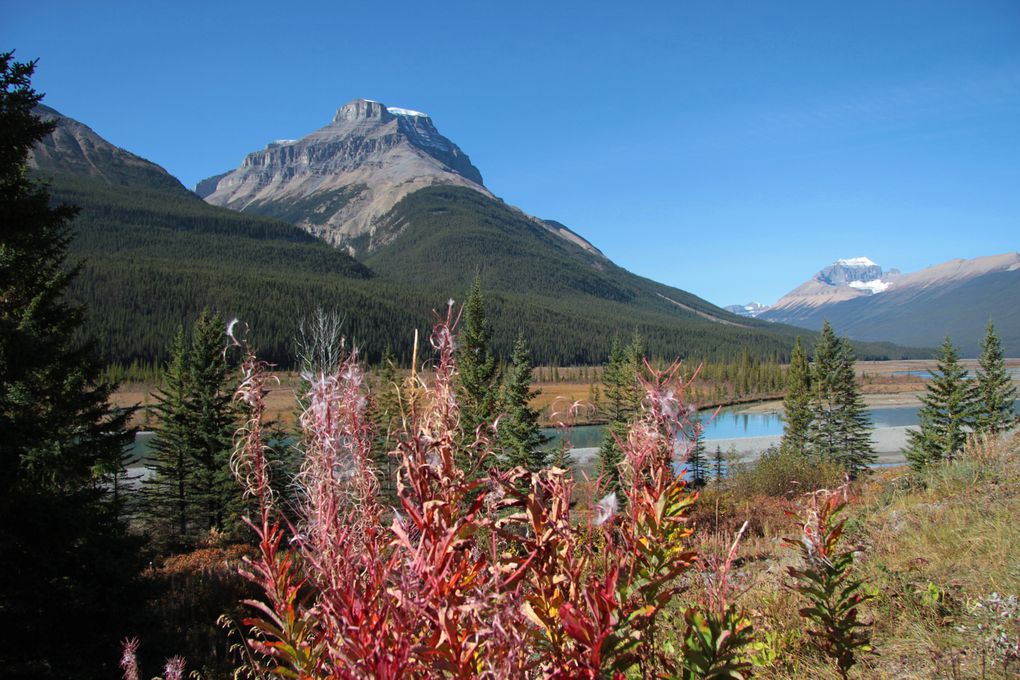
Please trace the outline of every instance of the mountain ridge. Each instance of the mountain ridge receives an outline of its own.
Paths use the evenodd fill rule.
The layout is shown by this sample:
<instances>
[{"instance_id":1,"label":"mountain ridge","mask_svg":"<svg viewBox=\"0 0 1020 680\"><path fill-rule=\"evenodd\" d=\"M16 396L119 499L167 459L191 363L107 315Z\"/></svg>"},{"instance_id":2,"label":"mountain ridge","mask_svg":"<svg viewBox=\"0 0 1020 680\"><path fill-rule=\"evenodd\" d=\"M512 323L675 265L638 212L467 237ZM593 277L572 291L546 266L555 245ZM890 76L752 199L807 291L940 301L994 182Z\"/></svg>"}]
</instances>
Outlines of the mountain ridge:
<instances>
[{"instance_id":1,"label":"mountain ridge","mask_svg":"<svg viewBox=\"0 0 1020 680\"><path fill-rule=\"evenodd\" d=\"M291 223L210 205L177 183L166 184L166 170L101 140L55 132L67 144L52 144L45 169L32 172L49 183L53 201L80 205L71 255L85 260L71 287L74 297L89 306L89 328L104 359L125 363L162 361L178 326L192 321L205 306L227 318L238 317L251 329L250 339L264 357L285 367L293 363L293 335L303 319L319 308L338 311L345 319L345 334L360 346L366 359L377 361L387 345L405 362L410 360L409 332L427 327L432 309L466 292L476 271L483 277L497 355L508 356L514 337L523 332L536 362L562 365L603 363L614 338L640 333L650 356L708 359L736 358L746 347L754 356L780 358L788 355L796 329L735 316L694 295L626 272L596 250L581 247L563 224L535 219L494 197L465 186L434 185L409 194L384 216L384 229L400 236L368 253L364 265ZM863 356L917 356L917 351L878 343L859 347ZM63 116L57 127L81 125ZM80 161L92 151L91 165Z\"/></svg>"},{"instance_id":2,"label":"mountain ridge","mask_svg":"<svg viewBox=\"0 0 1020 680\"><path fill-rule=\"evenodd\" d=\"M948 334L966 356L976 356L988 319L995 321L1007 353L1020 355L1020 314L1015 303L1020 299L1020 253L1008 252L1002 254L966 259L958 258L907 274L883 272L885 286L873 291L853 289L848 285L835 286L822 280L819 274L786 295L759 318L819 330L824 320L830 321L836 331L862 341L870 341L880 338L908 346L935 346Z\"/></svg>"}]
</instances>

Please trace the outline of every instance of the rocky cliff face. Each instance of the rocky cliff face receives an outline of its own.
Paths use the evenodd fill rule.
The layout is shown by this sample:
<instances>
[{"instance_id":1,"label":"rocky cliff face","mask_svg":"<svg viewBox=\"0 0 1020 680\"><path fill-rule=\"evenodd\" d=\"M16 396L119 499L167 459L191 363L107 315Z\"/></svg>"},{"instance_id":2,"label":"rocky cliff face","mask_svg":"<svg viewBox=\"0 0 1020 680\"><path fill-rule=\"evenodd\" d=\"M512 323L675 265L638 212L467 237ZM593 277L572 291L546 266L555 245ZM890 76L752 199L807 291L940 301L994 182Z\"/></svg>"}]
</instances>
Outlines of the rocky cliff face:
<instances>
[{"instance_id":1,"label":"rocky cliff face","mask_svg":"<svg viewBox=\"0 0 1020 680\"><path fill-rule=\"evenodd\" d=\"M882 268L867 258L842 259L822 269L815 278L832 285L836 286L843 285L849 285L853 282L865 283L882 278L883 274Z\"/></svg>"},{"instance_id":2,"label":"rocky cliff face","mask_svg":"<svg viewBox=\"0 0 1020 680\"><path fill-rule=\"evenodd\" d=\"M490 196L479 171L461 149L438 131L428 115L359 98L340 108L329 125L299 140L282 140L270 143L265 149L249 154L238 169L199 183L198 191L209 203L285 218L332 243L349 246L354 241L371 250L397 236L392 233L376 233L381 217L406 195L430 185L463 185Z\"/></svg>"}]
</instances>

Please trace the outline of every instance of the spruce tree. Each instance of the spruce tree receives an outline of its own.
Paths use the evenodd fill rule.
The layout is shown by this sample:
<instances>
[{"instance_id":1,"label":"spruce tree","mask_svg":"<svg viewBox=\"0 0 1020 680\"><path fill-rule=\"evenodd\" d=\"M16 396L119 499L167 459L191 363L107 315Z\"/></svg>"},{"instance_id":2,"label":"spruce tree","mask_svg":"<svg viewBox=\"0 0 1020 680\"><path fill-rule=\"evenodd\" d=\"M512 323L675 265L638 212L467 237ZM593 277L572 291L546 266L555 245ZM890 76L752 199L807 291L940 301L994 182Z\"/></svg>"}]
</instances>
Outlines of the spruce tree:
<instances>
[{"instance_id":1,"label":"spruce tree","mask_svg":"<svg viewBox=\"0 0 1020 680\"><path fill-rule=\"evenodd\" d=\"M503 454L500 463L504 469L520 466L534 472L549 465L549 453L543 449L548 440L541 432L539 425L539 412L531 407L530 402L541 393L531 387L533 380L528 348L523 336L518 336L514 345L510 363L505 376L500 401L502 415L499 426L499 441Z\"/></svg>"},{"instance_id":2,"label":"spruce tree","mask_svg":"<svg viewBox=\"0 0 1020 680\"><path fill-rule=\"evenodd\" d=\"M967 430L973 425L974 403L974 388L966 378L966 370L960 365L957 352L948 335L942 344L936 370L929 372L930 377L918 416L920 427L916 430L908 430L907 459L915 469L922 469L927 465L951 459L962 451L966 442Z\"/></svg>"},{"instance_id":3,"label":"spruce tree","mask_svg":"<svg viewBox=\"0 0 1020 680\"><path fill-rule=\"evenodd\" d=\"M714 480L717 485L719 485L725 477L726 460L723 452L721 446L717 445L713 457L713 464Z\"/></svg>"},{"instance_id":4,"label":"spruce tree","mask_svg":"<svg viewBox=\"0 0 1020 680\"><path fill-rule=\"evenodd\" d=\"M605 476L611 491L619 489L620 475L619 465L623 457L620 443L626 440L628 431L640 408L641 392L638 379L642 350L640 337L635 334L631 343L625 350L616 337L612 343L609 359L603 374L603 398L606 409L605 413L608 423L603 441L599 451L600 473Z\"/></svg>"},{"instance_id":5,"label":"spruce tree","mask_svg":"<svg viewBox=\"0 0 1020 680\"><path fill-rule=\"evenodd\" d=\"M1010 430L1017 425L1018 419L1014 406L1017 395L1017 390L1006 369L1000 340L995 331L993 322L989 320L983 341L976 378L974 425L976 432L994 435Z\"/></svg>"},{"instance_id":6,"label":"spruce tree","mask_svg":"<svg viewBox=\"0 0 1020 680\"><path fill-rule=\"evenodd\" d=\"M687 474L693 487L698 488L702 487L706 484L708 475L708 464L700 414L695 413L692 419L693 438L687 455L686 464Z\"/></svg>"},{"instance_id":7,"label":"spruce tree","mask_svg":"<svg viewBox=\"0 0 1020 680\"><path fill-rule=\"evenodd\" d=\"M499 372L496 359L492 352L492 330L486 315L484 298L482 294L480 277L476 275L464 308L463 324L458 340L457 358L462 428L466 437L472 439L479 426L491 425L497 415L499 383Z\"/></svg>"},{"instance_id":8,"label":"spruce tree","mask_svg":"<svg viewBox=\"0 0 1020 680\"><path fill-rule=\"evenodd\" d=\"M877 459L871 437L871 424L862 395L857 385L854 353L848 340L844 338L839 341L837 366L834 378L835 399L838 407L839 422L838 437L838 452L836 459L854 479L867 471Z\"/></svg>"},{"instance_id":9,"label":"spruce tree","mask_svg":"<svg viewBox=\"0 0 1020 680\"><path fill-rule=\"evenodd\" d=\"M822 458L835 460L839 456L840 434L840 403L836 377L840 360L839 341L827 319L816 344L810 375L811 393L811 425L809 431L810 449L812 453Z\"/></svg>"},{"instance_id":10,"label":"spruce tree","mask_svg":"<svg viewBox=\"0 0 1020 680\"><path fill-rule=\"evenodd\" d=\"M809 436L812 419L810 369L799 335L795 342L786 382L786 395L784 399L784 416L785 426L781 446L785 449L804 454L808 452Z\"/></svg>"},{"instance_id":11,"label":"spruce tree","mask_svg":"<svg viewBox=\"0 0 1020 680\"><path fill-rule=\"evenodd\" d=\"M853 477L867 470L876 459L870 433L871 425L862 396L856 382L855 358L848 340L837 338L830 324L826 320L815 348L815 355L810 374L811 392L811 424L809 430L810 453L840 463Z\"/></svg>"},{"instance_id":12,"label":"spruce tree","mask_svg":"<svg viewBox=\"0 0 1020 680\"><path fill-rule=\"evenodd\" d=\"M187 366L190 386L188 402L188 419L191 430L189 438L189 450L193 460L191 485L195 506L195 516L203 529L220 531L237 529L236 521L241 509L239 488L230 469L233 435L238 423L238 413L232 401L231 370L225 351L224 322L219 315L204 310L194 326Z\"/></svg>"},{"instance_id":13,"label":"spruce tree","mask_svg":"<svg viewBox=\"0 0 1020 680\"><path fill-rule=\"evenodd\" d=\"M42 97L30 85L36 63L18 63L11 52L0 53L0 442L0 606L8 631L0 661L8 678L114 677L116 643L130 630L132 613L137 611L135 569L140 567L136 542L127 535L110 494L114 476L122 472L122 456L133 437L126 425L129 412L112 409L108 400L116 385L105 381L90 344L82 339L84 310L64 297L77 269L66 262L75 208L51 205L48 191L27 176L26 163L29 150L55 128L32 113Z\"/></svg>"},{"instance_id":14,"label":"spruce tree","mask_svg":"<svg viewBox=\"0 0 1020 680\"><path fill-rule=\"evenodd\" d=\"M188 371L188 346L186 333L183 326L178 329L171 346L171 356L164 373L164 386L154 395L156 403L152 410L157 414L158 420L151 443L152 455L147 465L152 474L144 484L146 524L157 538L179 544L188 536L192 508L190 488L192 461L190 453L191 424L189 419L190 377Z\"/></svg>"}]
</instances>

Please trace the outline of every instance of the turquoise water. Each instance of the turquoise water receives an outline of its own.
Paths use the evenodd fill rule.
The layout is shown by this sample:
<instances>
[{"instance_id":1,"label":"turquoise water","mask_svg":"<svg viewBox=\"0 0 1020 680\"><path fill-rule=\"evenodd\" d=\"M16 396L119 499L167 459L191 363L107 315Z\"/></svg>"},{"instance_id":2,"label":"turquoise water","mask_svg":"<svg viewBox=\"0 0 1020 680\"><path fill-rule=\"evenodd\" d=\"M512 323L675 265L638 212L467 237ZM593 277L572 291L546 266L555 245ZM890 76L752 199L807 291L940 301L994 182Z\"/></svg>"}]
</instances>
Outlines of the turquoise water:
<instances>
[{"instance_id":1,"label":"turquoise water","mask_svg":"<svg viewBox=\"0 0 1020 680\"><path fill-rule=\"evenodd\" d=\"M723 408L713 419L707 420L711 413L704 414L704 437L706 441L782 435L784 422L778 412L738 413L739 407ZM875 428L908 426L917 425L918 406L903 406L899 407L878 407L866 409ZM572 448L597 448L602 442L605 425L586 425L574 428L570 434ZM141 460L148 458L152 436L152 432L142 432L137 435L130 453ZM562 433L556 428L545 428L542 433L552 438L549 447L558 447ZM1020 400L1016 400L1015 409L1020 412Z\"/></svg>"},{"instance_id":2,"label":"turquoise water","mask_svg":"<svg viewBox=\"0 0 1020 680\"><path fill-rule=\"evenodd\" d=\"M778 412L739 413L739 406L722 409L712 420L706 420L711 414L705 414L704 437L706 441L783 435L783 420ZM916 425L919 407L915 406L877 407L866 409L874 428L911 426ZM593 448L601 445L605 425L586 425L574 428L570 434L572 448ZM553 438L549 445L558 446L562 434L556 428L545 428L542 433ZM1015 408L1020 412L1020 399L1015 404Z\"/></svg>"},{"instance_id":3,"label":"turquoise water","mask_svg":"<svg viewBox=\"0 0 1020 680\"><path fill-rule=\"evenodd\" d=\"M911 376L920 377L926 380L931 378L931 373L927 370L906 370L902 371L895 371L890 374L894 376ZM1007 374L1013 379L1020 379L1020 367L1010 367L1006 369ZM969 370L965 376L969 379L974 377L974 373ZM935 374L939 374L936 370Z\"/></svg>"}]
</instances>

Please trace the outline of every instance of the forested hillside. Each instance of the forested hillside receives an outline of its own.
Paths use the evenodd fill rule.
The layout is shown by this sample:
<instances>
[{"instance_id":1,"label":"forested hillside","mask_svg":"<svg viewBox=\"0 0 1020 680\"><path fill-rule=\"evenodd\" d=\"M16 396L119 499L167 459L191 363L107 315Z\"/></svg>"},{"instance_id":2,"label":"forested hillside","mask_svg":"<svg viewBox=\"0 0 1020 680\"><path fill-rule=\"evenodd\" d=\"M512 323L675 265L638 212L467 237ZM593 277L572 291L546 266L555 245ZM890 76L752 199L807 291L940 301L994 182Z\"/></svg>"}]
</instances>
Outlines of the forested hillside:
<instances>
[{"instance_id":1,"label":"forested hillside","mask_svg":"<svg viewBox=\"0 0 1020 680\"><path fill-rule=\"evenodd\" d=\"M733 360L746 350L756 357L784 361L797 331L790 327L737 317L689 293L644 279L620 268L558 224L540 222L482 192L463 187L437 186L411 193L386 214L378 229L385 237L364 264L287 221L209 205L156 164L108 142L84 124L40 105L36 114L57 124L54 131L33 148L28 161L36 177L49 182L53 202L79 206L70 257L82 267L69 293L89 307L88 328L105 362L161 366L177 328L194 320L204 308L245 323L262 356L285 367L292 367L294 338L302 321L320 308L343 315L345 333L375 362L388 345L402 363L411 360L413 331L431 326L433 309L466 296L470 280L479 273L488 298L497 356L506 359L519 332L527 338L536 364L602 364L615 337L628 338L638 333L652 357ZM876 344L857 348L862 357L877 358L917 354L900 348ZM285 215L295 220L306 206L297 201Z\"/></svg>"},{"instance_id":2,"label":"forested hillside","mask_svg":"<svg viewBox=\"0 0 1020 680\"><path fill-rule=\"evenodd\" d=\"M189 193L112 185L102 179L42 173L51 184L54 200L80 206L71 256L82 261L82 273L73 283L72 294L90 307L89 325L104 359L120 363L162 363L177 326L195 319L204 306L247 323L264 357L286 366L291 364L293 339L301 320L320 307L344 314L346 331L374 361L388 344L402 362L410 361L412 330L430 325L432 308L442 308L448 298L463 299L473 272L480 270L489 301L497 354L506 357L519 330L525 332L537 363L566 365L604 362L614 336L626 338L638 331L651 355L732 360L746 347L754 355L783 361L792 345L793 329L755 322L706 319L696 305L715 310L694 296L635 277L593 254L585 266L563 252L564 241L533 225L533 240L501 235L499 231L531 224L500 204L473 205L476 194L448 189L428 190L393 219L414 219L415 228L391 250L383 250L369 262L379 273L284 222L207 205ZM863 356L903 356L904 349L876 344L861 348ZM549 247L520 258L514 249L532 247L535 242ZM688 309L655 295L658 291ZM455 259L452 241L460 240Z\"/></svg>"}]
</instances>

